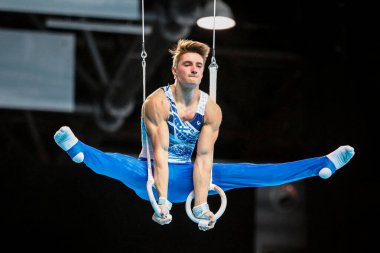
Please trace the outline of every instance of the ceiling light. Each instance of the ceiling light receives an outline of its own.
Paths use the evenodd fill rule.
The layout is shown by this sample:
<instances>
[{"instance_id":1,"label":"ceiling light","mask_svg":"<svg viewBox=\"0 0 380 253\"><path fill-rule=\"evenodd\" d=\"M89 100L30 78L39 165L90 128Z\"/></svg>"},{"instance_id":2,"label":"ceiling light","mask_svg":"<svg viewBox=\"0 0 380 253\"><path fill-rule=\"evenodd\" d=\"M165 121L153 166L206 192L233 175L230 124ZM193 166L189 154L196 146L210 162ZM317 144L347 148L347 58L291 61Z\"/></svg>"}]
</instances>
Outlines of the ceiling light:
<instances>
[{"instance_id":1,"label":"ceiling light","mask_svg":"<svg viewBox=\"0 0 380 253\"><path fill-rule=\"evenodd\" d=\"M197 21L197 25L202 28L213 30L215 24L215 30L229 29L235 26L236 23L233 17L233 14L230 7L222 1L211 0L207 2L202 16ZM215 4L215 18L214 15L214 1L216 1Z\"/></svg>"}]
</instances>

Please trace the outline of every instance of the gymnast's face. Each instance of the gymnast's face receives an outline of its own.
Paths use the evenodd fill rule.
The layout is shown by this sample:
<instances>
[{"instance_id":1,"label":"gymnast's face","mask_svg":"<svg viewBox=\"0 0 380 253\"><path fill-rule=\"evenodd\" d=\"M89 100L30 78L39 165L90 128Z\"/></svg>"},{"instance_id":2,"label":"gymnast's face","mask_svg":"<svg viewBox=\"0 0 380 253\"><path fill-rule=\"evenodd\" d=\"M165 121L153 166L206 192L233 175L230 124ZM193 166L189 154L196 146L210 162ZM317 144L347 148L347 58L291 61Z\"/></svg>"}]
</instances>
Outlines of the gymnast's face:
<instances>
[{"instance_id":1,"label":"gymnast's face","mask_svg":"<svg viewBox=\"0 0 380 253\"><path fill-rule=\"evenodd\" d=\"M203 76L204 66L204 62L202 56L197 53L188 52L180 56L178 62L176 66L172 67L172 72L176 81L176 83L184 85L199 85L201 81Z\"/></svg>"}]
</instances>

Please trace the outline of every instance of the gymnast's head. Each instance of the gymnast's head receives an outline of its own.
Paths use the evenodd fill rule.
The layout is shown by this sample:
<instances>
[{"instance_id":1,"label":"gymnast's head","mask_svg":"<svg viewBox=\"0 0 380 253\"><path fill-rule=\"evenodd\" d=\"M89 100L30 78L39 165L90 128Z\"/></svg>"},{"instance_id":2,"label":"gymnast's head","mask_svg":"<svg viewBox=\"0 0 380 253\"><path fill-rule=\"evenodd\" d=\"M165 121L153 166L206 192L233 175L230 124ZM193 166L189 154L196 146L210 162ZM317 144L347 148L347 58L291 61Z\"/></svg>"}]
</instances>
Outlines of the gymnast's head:
<instances>
[{"instance_id":1,"label":"gymnast's head","mask_svg":"<svg viewBox=\"0 0 380 253\"><path fill-rule=\"evenodd\" d=\"M201 42L185 39L180 39L177 43L173 48L169 49L169 51L172 56L172 67L178 66L177 65L179 60L182 55L186 53L197 53L203 58L204 64L206 61L210 51L210 47L206 44Z\"/></svg>"}]
</instances>

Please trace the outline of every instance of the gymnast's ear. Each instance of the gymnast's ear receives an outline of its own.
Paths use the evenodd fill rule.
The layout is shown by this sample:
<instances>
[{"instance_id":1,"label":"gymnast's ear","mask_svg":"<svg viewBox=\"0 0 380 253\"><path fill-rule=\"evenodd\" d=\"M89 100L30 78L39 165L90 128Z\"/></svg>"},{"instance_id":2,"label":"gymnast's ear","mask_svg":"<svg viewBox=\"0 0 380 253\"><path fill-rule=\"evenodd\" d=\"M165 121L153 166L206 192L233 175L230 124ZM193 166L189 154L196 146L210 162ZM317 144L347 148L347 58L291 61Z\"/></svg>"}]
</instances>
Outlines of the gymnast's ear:
<instances>
[{"instance_id":1,"label":"gymnast's ear","mask_svg":"<svg viewBox=\"0 0 380 253\"><path fill-rule=\"evenodd\" d=\"M175 80L177 76L177 70L175 66L174 65L171 69L172 73L174 77Z\"/></svg>"}]
</instances>

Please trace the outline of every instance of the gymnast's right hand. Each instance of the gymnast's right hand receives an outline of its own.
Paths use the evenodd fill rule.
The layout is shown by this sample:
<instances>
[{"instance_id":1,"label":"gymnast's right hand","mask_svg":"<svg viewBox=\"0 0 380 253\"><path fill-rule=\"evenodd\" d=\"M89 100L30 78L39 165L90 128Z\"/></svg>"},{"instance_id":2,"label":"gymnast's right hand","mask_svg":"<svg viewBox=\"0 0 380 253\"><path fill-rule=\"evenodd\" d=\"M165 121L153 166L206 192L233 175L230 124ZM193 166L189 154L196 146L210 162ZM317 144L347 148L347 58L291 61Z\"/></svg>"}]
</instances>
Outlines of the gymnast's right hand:
<instances>
[{"instance_id":1,"label":"gymnast's right hand","mask_svg":"<svg viewBox=\"0 0 380 253\"><path fill-rule=\"evenodd\" d=\"M152 219L154 221L161 225L165 225L170 223L172 220L172 216L170 213L170 211L172 207L172 203L165 198L161 197L160 196L158 203L158 205L161 211L161 215L159 216L155 213L153 214Z\"/></svg>"}]
</instances>

